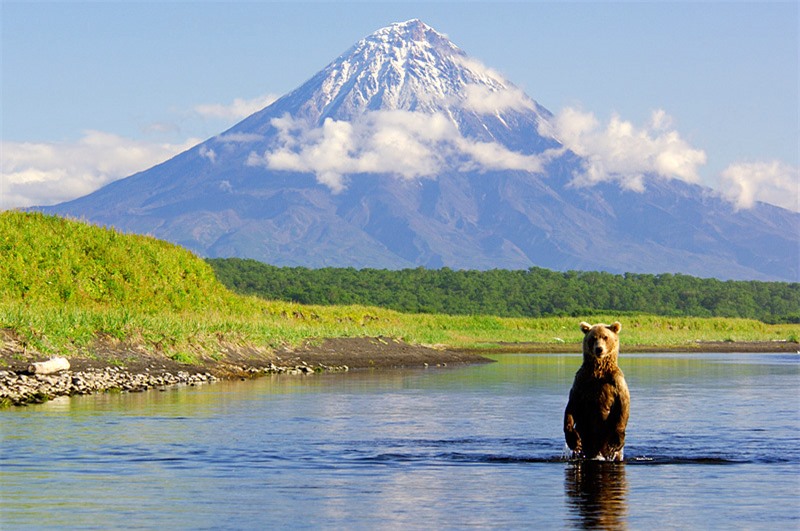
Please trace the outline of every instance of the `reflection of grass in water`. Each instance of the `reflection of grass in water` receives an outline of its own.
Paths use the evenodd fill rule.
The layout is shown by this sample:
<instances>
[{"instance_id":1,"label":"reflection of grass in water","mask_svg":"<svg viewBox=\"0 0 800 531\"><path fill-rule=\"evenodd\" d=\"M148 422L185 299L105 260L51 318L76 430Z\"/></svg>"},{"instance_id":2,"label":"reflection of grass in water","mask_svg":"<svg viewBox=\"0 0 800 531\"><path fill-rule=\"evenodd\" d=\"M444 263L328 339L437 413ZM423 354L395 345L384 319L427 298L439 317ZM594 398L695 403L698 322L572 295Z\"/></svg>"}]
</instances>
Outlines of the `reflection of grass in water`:
<instances>
[{"instance_id":1,"label":"reflection of grass in water","mask_svg":"<svg viewBox=\"0 0 800 531\"><path fill-rule=\"evenodd\" d=\"M699 354L686 353L682 354L653 355L649 354L620 356L620 365L629 381L633 379L642 384L646 382L680 382L687 385L696 383L706 387L716 380L727 382L733 377L747 377L783 373L788 369L784 365L764 363L763 354L756 354L759 363L753 363L747 354L738 354L733 357L726 354ZM798 373L795 366L792 370Z\"/></svg>"},{"instance_id":2,"label":"reflection of grass in water","mask_svg":"<svg viewBox=\"0 0 800 531\"><path fill-rule=\"evenodd\" d=\"M217 281L209 265L182 248L149 237L129 235L55 217L6 211L0 214L0 329L10 330L25 349L48 354L92 354L100 341L110 345L124 342L183 361L222 358L221 351L252 346L263 353L280 345L295 345L312 338L330 337L387 336L415 343L463 348L491 347L500 342L538 342L556 345L570 344L577 353L583 336L577 324L583 317L505 318L486 316L413 315L364 306L309 306L234 295ZM672 318L644 315L623 317L622 348L638 345L683 345L697 341L762 341L800 337L799 325L770 325L747 319ZM592 322L611 322L620 318L614 315L592 316Z\"/></svg>"},{"instance_id":3,"label":"reflection of grass in water","mask_svg":"<svg viewBox=\"0 0 800 531\"><path fill-rule=\"evenodd\" d=\"M797 366L774 365L764 362L766 354L737 354L733 356L722 353L646 353L642 354L621 352L619 363L630 386L635 383L637 387L667 384L698 385L707 387L718 382L726 384L733 378L787 373L793 371L798 374ZM489 354L497 363L484 366L477 366L452 376L453 382L466 381L474 377L477 386L482 382L507 383L520 383L542 387L557 386L563 389L565 400L575 374L582 362L581 354L511 354ZM448 377L440 375L440 380Z\"/></svg>"}]
</instances>

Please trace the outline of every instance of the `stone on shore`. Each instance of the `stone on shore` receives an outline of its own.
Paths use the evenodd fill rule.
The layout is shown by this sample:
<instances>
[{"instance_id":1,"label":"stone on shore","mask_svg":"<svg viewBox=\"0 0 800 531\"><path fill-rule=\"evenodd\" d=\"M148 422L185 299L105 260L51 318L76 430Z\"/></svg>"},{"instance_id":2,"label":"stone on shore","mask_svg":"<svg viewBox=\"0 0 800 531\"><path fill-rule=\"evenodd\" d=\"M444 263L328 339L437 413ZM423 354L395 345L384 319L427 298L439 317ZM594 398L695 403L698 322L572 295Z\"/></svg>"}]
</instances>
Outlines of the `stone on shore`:
<instances>
[{"instance_id":1,"label":"stone on shore","mask_svg":"<svg viewBox=\"0 0 800 531\"><path fill-rule=\"evenodd\" d=\"M53 374L64 371L69 370L70 364L66 358L62 357L55 357L45 361L32 363L28 368L28 372L32 374L38 374L42 375L49 374Z\"/></svg>"}]
</instances>

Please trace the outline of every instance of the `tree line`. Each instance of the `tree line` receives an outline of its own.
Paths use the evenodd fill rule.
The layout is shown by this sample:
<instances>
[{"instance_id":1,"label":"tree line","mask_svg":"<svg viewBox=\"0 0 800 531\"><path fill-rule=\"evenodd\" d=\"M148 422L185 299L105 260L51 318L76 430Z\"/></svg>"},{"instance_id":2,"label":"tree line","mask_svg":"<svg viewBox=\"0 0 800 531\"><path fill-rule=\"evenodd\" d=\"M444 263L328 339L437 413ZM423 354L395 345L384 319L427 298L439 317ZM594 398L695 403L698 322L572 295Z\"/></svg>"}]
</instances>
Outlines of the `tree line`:
<instances>
[{"instance_id":1,"label":"tree line","mask_svg":"<svg viewBox=\"0 0 800 531\"><path fill-rule=\"evenodd\" d=\"M724 281L678 274L615 274L603 272L556 271L535 267L525 270L463 270L418 268L399 270L336 268L277 267L249 259L208 259L221 282L234 291L270 299L322 305L356 304L382 307L410 313L480 314L510 317L574 316L601 313L644 313L673 316L754 318L769 323L800 323L800 283L748 281Z\"/></svg>"}]
</instances>

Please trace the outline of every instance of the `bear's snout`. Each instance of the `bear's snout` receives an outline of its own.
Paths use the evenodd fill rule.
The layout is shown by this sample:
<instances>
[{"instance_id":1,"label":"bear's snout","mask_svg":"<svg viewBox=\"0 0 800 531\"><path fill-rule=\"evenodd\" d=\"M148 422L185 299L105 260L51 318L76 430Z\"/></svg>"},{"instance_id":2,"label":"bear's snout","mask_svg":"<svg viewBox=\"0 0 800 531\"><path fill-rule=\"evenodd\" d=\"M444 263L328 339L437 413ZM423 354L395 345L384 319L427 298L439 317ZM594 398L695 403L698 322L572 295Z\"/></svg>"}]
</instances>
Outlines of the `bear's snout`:
<instances>
[{"instance_id":1,"label":"bear's snout","mask_svg":"<svg viewBox=\"0 0 800 531\"><path fill-rule=\"evenodd\" d=\"M595 356L599 357L603 356L605 353L605 349L603 345L596 345L594 350Z\"/></svg>"}]
</instances>

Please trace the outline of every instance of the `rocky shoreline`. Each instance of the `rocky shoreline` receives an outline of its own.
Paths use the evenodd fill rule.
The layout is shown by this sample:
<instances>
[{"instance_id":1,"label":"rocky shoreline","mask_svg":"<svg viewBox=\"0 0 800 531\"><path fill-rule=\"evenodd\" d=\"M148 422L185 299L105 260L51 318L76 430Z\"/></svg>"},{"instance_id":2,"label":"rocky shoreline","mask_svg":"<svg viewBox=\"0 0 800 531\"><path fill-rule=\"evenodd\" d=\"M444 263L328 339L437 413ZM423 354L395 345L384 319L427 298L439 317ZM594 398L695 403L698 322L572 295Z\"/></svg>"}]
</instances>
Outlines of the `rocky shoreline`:
<instances>
[{"instance_id":1,"label":"rocky shoreline","mask_svg":"<svg viewBox=\"0 0 800 531\"><path fill-rule=\"evenodd\" d=\"M151 373L133 373L122 367L106 367L75 371L66 370L53 374L31 374L21 371L0 371L0 407L42 403L61 396L85 395L106 392L139 392L179 385L197 385L216 382L225 379L208 372L191 373L187 371ZM244 380L245 376L252 378L268 374L293 374L300 375L326 371L345 371L350 369L346 366L320 366L312 367L305 365L290 367L270 365L261 368L249 367L238 367Z\"/></svg>"},{"instance_id":2,"label":"rocky shoreline","mask_svg":"<svg viewBox=\"0 0 800 531\"><path fill-rule=\"evenodd\" d=\"M69 359L69 368L52 374L35 374L31 362L44 361L34 353L24 353L10 347L0 352L0 359L3 363L0 373L0 407L17 406L41 403L58 397L109 392L138 392L178 385L199 385L223 380L248 379L272 374L307 375L324 372L341 372L353 369L377 369L407 367L423 367L486 362L490 360L476 353L466 353L409 344L392 338L363 338L328 339L291 349L283 349L269 353L248 349L228 353L222 361L206 360L197 364L182 364L166 358L144 353L130 345L119 345L115 348L105 348L94 352L92 357L80 356Z\"/></svg>"},{"instance_id":3,"label":"rocky shoreline","mask_svg":"<svg viewBox=\"0 0 800 531\"><path fill-rule=\"evenodd\" d=\"M196 385L200 383L217 381L216 377L208 373L192 375L182 371L175 374L166 373L158 375L134 374L115 367L107 367L103 369L92 369L77 372L65 371L54 374L28 374L11 371L0 371L0 405L20 405L42 403L60 396L85 395L94 393L115 391L124 392L135 392L181 384Z\"/></svg>"}]
</instances>

